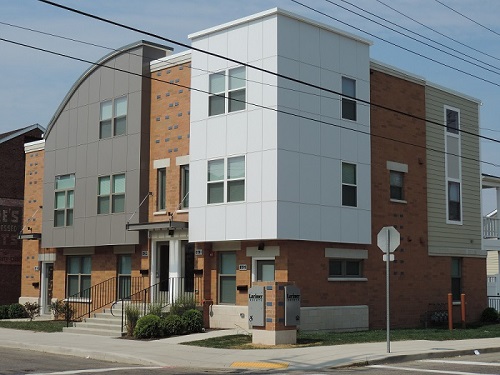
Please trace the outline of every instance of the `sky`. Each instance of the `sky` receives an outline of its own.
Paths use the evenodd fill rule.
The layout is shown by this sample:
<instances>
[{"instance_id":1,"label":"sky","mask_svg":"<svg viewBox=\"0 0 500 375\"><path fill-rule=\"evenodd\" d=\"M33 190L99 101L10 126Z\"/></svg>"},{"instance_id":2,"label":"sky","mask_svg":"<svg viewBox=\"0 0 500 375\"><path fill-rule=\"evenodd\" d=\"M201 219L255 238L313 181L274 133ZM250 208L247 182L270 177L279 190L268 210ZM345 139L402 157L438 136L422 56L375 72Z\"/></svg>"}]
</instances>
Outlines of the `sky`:
<instances>
[{"instance_id":1,"label":"sky","mask_svg":"<svg viewBox=\"0 0 500 375\"><path fill-rule=\"evenodd\" d=\"M500 101L500 26L498 20L500 1L496 0L241 0L98 0L54 0L59 3L189 45L188 34L272 8L279 7L373 41L370 51L371 58L424 78L433 83L481 100L480 117L480 134L500 141L499 105ZM48 33L113 49L143 39L171 46L175 52L182 52L185 48L66 11L36 0L0 0L0 56L0 133L37 123L46 127L67 92L89 64L10 43L4 40L12 41L94 62L111 50L41 34ZM482 172L500 176L500 143L481 139ZM483 213L495 208L494 192L490 191L483 194Z\"/></svg>"}]
</instances>

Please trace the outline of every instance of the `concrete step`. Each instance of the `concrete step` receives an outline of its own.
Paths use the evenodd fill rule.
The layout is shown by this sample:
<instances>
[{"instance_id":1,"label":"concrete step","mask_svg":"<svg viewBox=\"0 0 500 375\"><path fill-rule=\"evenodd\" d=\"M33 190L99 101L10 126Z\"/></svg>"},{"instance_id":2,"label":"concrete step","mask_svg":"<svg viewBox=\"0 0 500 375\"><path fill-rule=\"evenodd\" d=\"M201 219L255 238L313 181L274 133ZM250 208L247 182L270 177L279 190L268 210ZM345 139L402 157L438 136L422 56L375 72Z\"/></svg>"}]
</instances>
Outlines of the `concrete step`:
<instances>
[{"instance_id":1,"label":"concrete step","mask_svg":"<svg viewBox=\"0 0 500 375\"><path fill-rule=\"evenodd\" d=\"M122 336L121 332L117 331L108 330L104 330L101 328L98 329L94 328L90 328L70 327L64 327L62 331L68 333L83 334L96 335L114 337L118 337Z\"/></svg>"},{"instance_id":2,"label":"concrete step","mask_svg":"<svg viewBox=\"0 0 500 375\"><path fill-rule=\"evenodd\" d=\"M88 322L79 322L75 323L74 327L78 328L93 329L99 329L107 331L110 331L121 332L121 324L115 325L117 324L102 324L98 322L90 321L86 321Z\"/></svg>"}]
</instances>

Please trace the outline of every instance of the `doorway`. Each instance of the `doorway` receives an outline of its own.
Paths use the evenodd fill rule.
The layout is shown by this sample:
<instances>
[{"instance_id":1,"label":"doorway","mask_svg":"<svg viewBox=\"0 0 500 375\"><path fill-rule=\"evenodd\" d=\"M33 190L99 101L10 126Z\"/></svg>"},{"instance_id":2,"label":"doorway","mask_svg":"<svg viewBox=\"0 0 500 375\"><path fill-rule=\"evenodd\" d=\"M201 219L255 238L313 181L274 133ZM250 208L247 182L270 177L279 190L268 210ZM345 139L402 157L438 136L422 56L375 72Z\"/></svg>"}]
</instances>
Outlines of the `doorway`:
<instances>
[{"instance_id":1,"label":"doorway","mask_svg":"<svg viewBox=\"0 0 500 375\"><path fill-rule=\"evenodd\" d=\"M43 282L42 293L42 314L51 314L50 307L52 302L53 294L53 277L54 263L42 263Z\"/></svg>"}]
</instances>

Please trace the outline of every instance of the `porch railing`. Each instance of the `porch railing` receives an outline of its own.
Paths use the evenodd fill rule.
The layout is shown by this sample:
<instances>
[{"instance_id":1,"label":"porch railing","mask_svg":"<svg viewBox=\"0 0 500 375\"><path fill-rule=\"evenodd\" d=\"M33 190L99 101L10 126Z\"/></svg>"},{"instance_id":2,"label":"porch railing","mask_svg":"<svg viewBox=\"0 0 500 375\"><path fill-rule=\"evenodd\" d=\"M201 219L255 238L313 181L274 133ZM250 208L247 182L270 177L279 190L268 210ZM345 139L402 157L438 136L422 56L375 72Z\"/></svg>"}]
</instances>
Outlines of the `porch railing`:
<instances>
[{"instance_id":1,"label":"porch railing","mask_svg":"<svg viewBox=\"0 0 500 375\"><path fill-rule=\"evenodd\" d=\"M491 239L492 238L500 238L499 232L500 226L500 219L485 217L483 217L483 238Z\"/></svg>"},{"instance_id":2,"label":"porch railing","mask_svg":"<svg viewBox=\"0 0 500 375\"><path fill-rule=\"evenodd\" d=\"M492 307L493 308L498 312L500 313L500 296L488 296L488 307Z\"/></svg>"},{"instance_id":3,"label":"porch railing","mask_svg":"<svg viewBox=\"0 0 500 375\"><path fill-rule=\"evenodd\" d=\"M126 310L130 308L138 309L140 316L147 315L152 304L156 305L155 307L166 312L170 308L167 308L178 300L191 301L197 306L202 304L201 295L202 277L173 277L160 282L131 295L127 298L123 298L119 300L112 306L111 310L112 314L114 306L119 302L121 303L122 332L124 332L128 323Z\"/></svg>"},{"instance_id":4,"label":"porch railing","mask_svg":"<svg viewBox=\"0 0 500 375\"><path fill-rule=\"evenodd\" d=\"M111 304L121 297L130 295L131 293L135 293L143 288L144 277L129 277L125 280L123 276L111 278L79 292L67 297L64 301L64 310L61 312L67 322L80 320L85 316L90 317L92 312L103 308Z\"/></svg>"}]
</instances>

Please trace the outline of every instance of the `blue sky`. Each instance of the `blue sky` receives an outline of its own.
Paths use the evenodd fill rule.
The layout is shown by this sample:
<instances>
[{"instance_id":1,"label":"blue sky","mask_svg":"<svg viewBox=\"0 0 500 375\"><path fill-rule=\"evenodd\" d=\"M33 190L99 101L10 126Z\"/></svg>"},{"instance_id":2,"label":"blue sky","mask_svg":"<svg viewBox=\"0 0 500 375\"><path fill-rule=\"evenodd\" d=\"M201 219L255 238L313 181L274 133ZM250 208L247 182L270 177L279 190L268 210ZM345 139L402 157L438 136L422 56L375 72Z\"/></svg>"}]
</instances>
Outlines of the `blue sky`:
<instances>
[{"instance_id":1,"label":"blue sky","mask_svg":"<svg viewBox=\"0 0 500 375\"><path fill-rule=\"evenodd\" d=\"M282 8L364 37L375 42L370 51L372 58L423 77L432 82L482 100L480 126L482 135L500 139L499 107L500 97L500 27L498 23L500 1L492 0L296 0L329 16L322 15L291 0L169 0L107 0L99 1L57 0L63 4L188 44L187 35L194 32L274 7ZM86 70L88 64L28 49L0 41L0 133L36 123L46 126L63 98L76 79ZM140 39L145 39L165 44L161 41L62 10L35 0L0 0L0 37L88 60L95 61L110 51L105 49L63 40L9 26L4 23L55 34L109 47L116 48ZM430 38L424 42L443 50L447 48L432 42L436 41L455 50L442 52L416 42L382 26L397 28L388 21ZM481 161L500 164L500 144L481 140ZM483 172L500 176L500 167L483 164ZM377 38L384 39L429 58L420 57ZM450 55L457 55L464 59L475 58L473 66ZM355 13L377 20L377 24L359 16ZM415 38L422 39L408 31L397 29ZM454 68L446 67L428 59L435 60ZM183 49L172 45L177 53ZM432 32L431 28L446 36ZM475 66L483 65L487 70ZM449 6L463 15L452 11Z\"/></svg>"}]
</instances>

